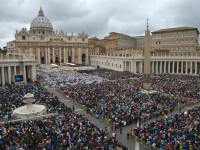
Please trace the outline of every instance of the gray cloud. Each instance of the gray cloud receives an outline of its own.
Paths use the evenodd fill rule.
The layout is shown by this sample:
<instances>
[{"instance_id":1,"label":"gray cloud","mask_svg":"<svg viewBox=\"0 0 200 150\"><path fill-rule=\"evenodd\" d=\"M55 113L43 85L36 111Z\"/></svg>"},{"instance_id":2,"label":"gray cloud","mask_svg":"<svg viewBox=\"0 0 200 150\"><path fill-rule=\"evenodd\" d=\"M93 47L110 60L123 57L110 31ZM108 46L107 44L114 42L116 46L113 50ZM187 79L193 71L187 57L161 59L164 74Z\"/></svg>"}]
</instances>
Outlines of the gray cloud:
<instances>
[{"instance_id":1,"label":"gray cloud","mask_svg":"<svg viewBox=\"0 0 200 150\"><path fill-rule=\"evenodd\" d=\"M6 46L6 42L14 39L15 29L19 30L23 27L27 27L29 29L31 21L36 17L40 6L43 8L46 17L50 19L55 30L62 30L68 33L78 33L83 31L89 34L89 37L95 36L102 38L110 32L118 32L130 35L144 35L144 31L146 27L146 19L149 18L149 24L151 31L157 30L163 28L183 26L187 26L200 28L200 23L199 25L200 18L198 8L200 4L200 0L142 0L85 0L43 0L37 1L31 0L0 0L0 47Z\"/></svg>"}]
</instances>

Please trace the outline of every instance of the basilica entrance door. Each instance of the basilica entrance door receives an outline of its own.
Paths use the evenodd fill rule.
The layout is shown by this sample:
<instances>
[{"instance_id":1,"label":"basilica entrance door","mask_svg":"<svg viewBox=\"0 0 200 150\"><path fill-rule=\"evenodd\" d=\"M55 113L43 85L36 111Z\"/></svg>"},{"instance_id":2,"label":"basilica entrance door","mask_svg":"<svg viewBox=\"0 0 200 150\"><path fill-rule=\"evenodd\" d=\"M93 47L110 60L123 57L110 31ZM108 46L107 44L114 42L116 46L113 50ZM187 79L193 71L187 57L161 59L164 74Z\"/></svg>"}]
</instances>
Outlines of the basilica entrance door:
<instances>
[{"instance_id":1,"label":"basilica entrance door","mask_svg":"<svg viewBox=\"0 0 200 150\"><path fill-rule=\"evenodd\" d=\"M56 57L55 62L57 65L59 62L59 57Z\"/></svg>"},{"instance_id":2,"label":"basilica entrance door","mask_svg":"<svg viewBox=\"0 0 200 150\"><path fill-rule=\"evenodd\" d=\"M45 62L44 58L45 59L46 58L42 57L41 58L41 64L44 64Z\"/></svg>"}]
</instances>

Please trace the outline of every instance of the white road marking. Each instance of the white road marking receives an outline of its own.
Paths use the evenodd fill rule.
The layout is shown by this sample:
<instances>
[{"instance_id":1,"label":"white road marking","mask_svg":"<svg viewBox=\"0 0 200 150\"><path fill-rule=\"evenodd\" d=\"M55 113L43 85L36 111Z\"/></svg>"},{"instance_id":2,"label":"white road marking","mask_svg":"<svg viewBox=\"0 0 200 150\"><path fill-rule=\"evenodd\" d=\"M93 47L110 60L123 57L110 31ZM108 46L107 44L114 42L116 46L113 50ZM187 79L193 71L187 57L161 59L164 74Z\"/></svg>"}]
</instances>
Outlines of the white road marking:
<instances>
[{"instance_id":1,"label":"white road marking","mask_svg":"<svg viewBox=\"0 0 200 150\"><path fill-rule=\"evenodd\" d=\"M184 107L187 109L191 109L191 107Z\"/></svg>"},{"instance_id":2,"label":"white road marking","mask_svg":"<svg viewBox=\"0 0 200 150\"><path fill-rule=\"evenodd\" d=\"M60 100L62 101L69 102L71 100Z\"/></svg>"},{"instance_id":3,"label":"white road marking","mask_svg":"<svg viewBox=\"0 0 200 150\"><path fill-rule=\"evenodd\" d=\"M139 142L136 142L135 145L135 150L140 150L140 147Z\"/></svg>"},{"instance_id":4,"label":"white road marking","mask_svg":"<svg viewBox=\"0 0 200 150\"><path fill-rule=\"evenodd\" d=\"M168 116L166 115L163 116L166 118L168 118Z\"/></svg>"},{"instance_id":5,"label":"white road marking","mask_svg":"<svg viewBox=\"0 0 200 150\"><path fill-rule=\"evenodd\" d=\"M82 111L84 109L77 109L74 111Z\"/></svg>"}]
</instances>

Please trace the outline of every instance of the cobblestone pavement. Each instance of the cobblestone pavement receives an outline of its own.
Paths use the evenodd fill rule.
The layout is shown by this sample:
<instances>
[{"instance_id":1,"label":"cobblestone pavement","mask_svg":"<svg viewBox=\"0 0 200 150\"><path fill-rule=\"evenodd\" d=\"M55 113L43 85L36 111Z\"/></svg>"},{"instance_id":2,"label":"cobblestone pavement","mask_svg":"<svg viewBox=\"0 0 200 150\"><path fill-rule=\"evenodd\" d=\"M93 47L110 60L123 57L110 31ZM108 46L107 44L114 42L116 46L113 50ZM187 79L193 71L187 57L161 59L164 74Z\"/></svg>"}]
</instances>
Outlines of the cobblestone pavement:
<instances>
[{"instance_id":1,"label":"cobblestone pavement","mask_svg":"<svg viewBox=\"0 0 200 150\"><path fill-rule=\"evenodd\" d=\"M53 92L55 96L56 96L67 105L67 106L72 108L74 105L75 111L82 113L84 113L87 118L92 122L96 124L100 129L105 129L105 125L106 126L108 127L108 131L110 135L114 132L117 134L117 140L121 143L127 147L131 150L144 150L148 149L148 148L141 144L135 141L134 139L130 138L128 140L127 136L127 132L131 129L135 128L136 127L136 123L128 126L123 127L122 129L122 133L120 135L120 130L118 129L114 131L110 131L109 129L109 125L102 121L103 120L97 119L93 116L95 115L91 116L90 114L87 114L86 109L82 106L78 104L79 103L73 101L69 99L58 90L55 88L47 88L48 91ZM193 105L182 108L182 111L184 111L191 108L195 107L200 106L200 103ZM161 119L164 116L158 116L160 117L149 119L151 120L146 121L142 123L140 124L142 124L154 121L155 120ZM168 114L168 116L179 112L179 110L172 111L174 112ZM165 117L167 117L166 115Z\"/></svg>"}]
</instances>

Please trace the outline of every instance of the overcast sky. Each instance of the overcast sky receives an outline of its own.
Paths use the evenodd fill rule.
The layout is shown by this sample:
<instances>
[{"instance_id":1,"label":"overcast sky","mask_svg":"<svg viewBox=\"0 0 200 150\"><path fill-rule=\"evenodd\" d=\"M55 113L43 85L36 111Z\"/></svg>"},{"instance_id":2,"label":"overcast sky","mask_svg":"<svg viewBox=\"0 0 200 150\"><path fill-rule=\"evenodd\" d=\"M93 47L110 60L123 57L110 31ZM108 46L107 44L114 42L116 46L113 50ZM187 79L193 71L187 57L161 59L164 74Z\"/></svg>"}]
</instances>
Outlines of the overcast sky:
<instances>
[{"instance_id":1,"label":"overcast sky","mask_svg":"<svg viewBox=\"0 0 200 150\"><path fill-rule=\"evenodd\" d=\"M191 27L196 27L200 30L200 13L199 8L200 4L200 0L0 0L0 47L5 46L7 41L14 40L15 31L19 30L23 27L30 28L31 21L37 16L40 6L42 7L45 15L52 23L54 30L62 30L68 33L72 33L86 32L91 37L95 36L99 38L103 38L111 32L117 32L133 36L144 35L144 31L146 28L146 19L149 18L149 27L151 31L158 30L162 28L167 28L184 26Z\"/></svg>"}]
</instances>

